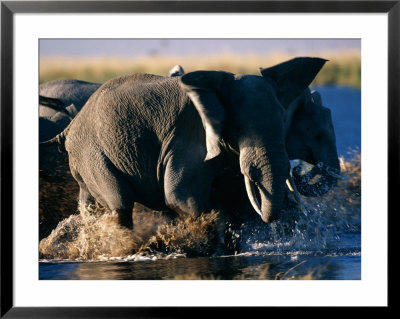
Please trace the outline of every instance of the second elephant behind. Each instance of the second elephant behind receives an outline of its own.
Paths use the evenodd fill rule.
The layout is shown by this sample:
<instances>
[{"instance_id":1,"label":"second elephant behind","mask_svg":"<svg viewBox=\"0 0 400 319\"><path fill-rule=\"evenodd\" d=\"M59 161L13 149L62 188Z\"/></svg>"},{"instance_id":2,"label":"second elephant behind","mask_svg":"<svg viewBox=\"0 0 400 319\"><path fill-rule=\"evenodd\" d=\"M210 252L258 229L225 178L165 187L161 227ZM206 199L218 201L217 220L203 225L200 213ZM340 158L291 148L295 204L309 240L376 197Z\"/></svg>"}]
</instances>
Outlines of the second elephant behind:
<instances>
[{"instance_id":1,"label":"second elephant behind","mask_svg":"<svg viewBox=\"0 0 400 319\"><path fill-rule=\"evenodd\" d=\"M319 93L307 88L297 99L286 108L286 118L284 128L287 154L290 160L300 160L312 164L313 168L304 175L301 164L292 169L294 185L300 194L306 196L322 196L332 189L336 184L337 180L343 178L340 174L340 166L337 153L335 133L330 110L322 104L322 99ZM223 174L216 179L213 186L213 198L221 204L222 208L228 207L228 211L236 213L228 220L234 227L238 227L245 222L254 219L251 215L242 214L251 210L251 205L246 199L246 190L239 168L234 169L226 167ZM285 211L289 212L289 219L294 217L292 207L297 206L288 199L285 203ZM296 216L300 212L296 209Z\"/></svg>"}]
</instances>

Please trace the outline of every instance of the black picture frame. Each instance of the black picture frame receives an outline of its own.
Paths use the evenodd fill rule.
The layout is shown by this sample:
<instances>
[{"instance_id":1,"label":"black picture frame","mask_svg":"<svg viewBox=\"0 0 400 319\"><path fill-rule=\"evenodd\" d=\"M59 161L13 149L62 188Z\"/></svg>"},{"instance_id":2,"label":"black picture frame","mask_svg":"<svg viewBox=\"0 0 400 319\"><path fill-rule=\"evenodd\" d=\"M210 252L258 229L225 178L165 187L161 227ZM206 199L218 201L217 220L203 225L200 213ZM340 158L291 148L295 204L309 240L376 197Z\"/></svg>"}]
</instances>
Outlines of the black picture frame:
<instances>
[{"instance_id":1,"label":"black picture frame","mask_svg":"<svg viewBox=\"0 0 400 319\"><path fill-rule=\"evenodd\" d=\"M72 307L60 308L35 307L31 308L15 307L13 301L13 160L13 21L15 13L118 13L122 12L151 13L209 13L238 12L255 13L259 12L274 13L388 13L388 19L388 158L388 220L391 216L389 212L398 212L395 192L399 177L399 138L400 80L400 0L395 1L1 1L1 217L1 317L10 318L153 318L166 318L191 317L194 313L199 316L211 313L218 317L226 313L226 308L198 308L194 311L192 307L150 308L138 307L134 308L128 307L117 308L103 307ZM246 316L252 310L265 311L257 308L242 308L234 310L235 314ZM298 314L308 308L289 308ZM388 302L389 308L391 303L389 296ZM389 228L389 234L394 234ZM389 221L388 225L395 226Z\"/></svg>"}]
</instances>

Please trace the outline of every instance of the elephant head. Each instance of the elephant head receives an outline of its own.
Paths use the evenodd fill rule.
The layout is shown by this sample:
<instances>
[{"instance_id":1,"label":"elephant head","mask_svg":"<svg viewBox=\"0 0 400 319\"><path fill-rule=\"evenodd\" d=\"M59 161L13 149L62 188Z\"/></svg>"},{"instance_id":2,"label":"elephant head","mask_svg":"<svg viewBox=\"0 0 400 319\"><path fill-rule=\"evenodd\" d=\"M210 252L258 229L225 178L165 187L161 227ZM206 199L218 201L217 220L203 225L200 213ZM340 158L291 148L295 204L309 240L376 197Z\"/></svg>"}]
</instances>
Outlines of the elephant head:
<instances>
[{"instance_id":1,"label":"elephant head","mask_svg":"<svg viewBox=\"0 0 400 319\"><path fill-rule=\"evenodd\" d=\"M181 85L188 95L200 116L205 132L206 153L205 158L205 163L213 161L222 154L233 153L237 155L237 161L246 186L247 195L254 209L261 217L264 222L276 220L283 205L286 186L285 182L289 174L290 166L285 144L285 110L308 86L322 67L326 60L318 58L297 58L264 70L264 77L249 75L235 75L230 73L217 71L196 71L183 75L180 80Z\"/></svg>"},{"instance_id":2,"label":"elephant head","mask_svg":"<svg viewBox=\"0 0 400 319\"><path fill-rule=\"evenodd\" d=\"M330 110L322 105L321 95L315 91L311 93L308 88L298 99L295 103L296 107L292 107L292 115L287 133L286 143L289 159L300 159L316 166L310 172L304 175L300 174L301 170L300 166L294 167L292 172L294 182L298 190L302 195L309 196L320 196L329 191L332 187L336 185L337 179L342 177L340 175L340 167L337 152L335 134Z\"/></svg>"}]
</instances>

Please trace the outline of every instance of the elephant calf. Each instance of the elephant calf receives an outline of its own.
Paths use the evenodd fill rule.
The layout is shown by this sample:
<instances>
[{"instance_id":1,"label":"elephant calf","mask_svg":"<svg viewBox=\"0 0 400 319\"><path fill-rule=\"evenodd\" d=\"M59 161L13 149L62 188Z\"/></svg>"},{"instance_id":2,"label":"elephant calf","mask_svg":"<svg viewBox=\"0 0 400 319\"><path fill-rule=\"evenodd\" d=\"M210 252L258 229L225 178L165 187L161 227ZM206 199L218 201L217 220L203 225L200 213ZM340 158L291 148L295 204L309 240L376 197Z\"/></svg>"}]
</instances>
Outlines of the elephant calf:
<instances>
[{"instance_id":1,"label":"elephant calf","mask_svg":"<svg viewBox=\"0 0 400 319\"><path fill-rule=\"evenodd\" d=\"M164 77L146 74L129 75L110 80L99 88L65 130L44 145L62 144L68 153L71 171L80 187L80 200L83 205L98 203L117 214L121 225L132 228L131 212L135 201L157 210L169 208L179 213L190 214L195 217L211 209L210 194L213 181L221 174L228 163L234 167L239 167L244 179L249 200L264 222L269 222L278 218L283 202L290 165L285 143L285 119L286 109L308 86L325 63L325 59L313 58L297 58L263 70L262 76L240 75L219 71L196 71L177 77Z\"/></svg>"}]
</instances>

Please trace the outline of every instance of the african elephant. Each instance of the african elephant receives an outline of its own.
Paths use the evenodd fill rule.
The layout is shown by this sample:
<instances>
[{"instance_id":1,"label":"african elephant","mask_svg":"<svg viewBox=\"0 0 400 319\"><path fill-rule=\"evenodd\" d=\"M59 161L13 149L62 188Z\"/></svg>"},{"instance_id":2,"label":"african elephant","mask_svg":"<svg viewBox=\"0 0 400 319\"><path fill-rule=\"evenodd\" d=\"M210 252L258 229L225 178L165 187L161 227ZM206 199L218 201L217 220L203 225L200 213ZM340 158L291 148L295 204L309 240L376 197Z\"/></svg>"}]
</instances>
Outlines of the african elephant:
<instances>
[{"instance_id":1,"label":"african elephant","mask_svg":"<svg viewBox=\"0 0 400 319\"><path fill-rule=\"evenodd\" d=\"M89 98L102 84L70 79L65 79L47 82L40 85L39 90L39 117L40 121L39 125L40 131L40 141L46 140L48 136L54 137L58 133L62 132L72 119L80 110Z\"/></svg>"},{"instance_id":2,"label":"african elephant","mask_svg":"<svg viewBox=\"0 0 400 319\"><path fill-rule=\"evenodd\" d=\"M56 149L40 148L39 165L40 172L39 177L39 215L40 219L39 228L40 239L46 237L57 224L76 210L76 201L78 197L79 191L78 185L71 175L66 158L65 153L61 153ZM45 141L52 138L65 129L65 128L76 115L94 92L102 84L70 79L64 79L47 82L40 85L39 90L39 141ZM169 72L169 76L179 76L184 73L183 68L177 64ZM54 194L63 194L63 196L54 196Z\"/></svg>"},{"instance_id":3,"label":"african elephant","mask_svg":"<svg viewBox=\"0 0 400 319\"><path fill-rule=\"evenodd\" d=\"M102 84L72 79L63 79L46 82L40 85L39 90L39 124L40 130L39 141L44 141L49 139L62 132L72 119L78 113L89 98ZM170 77L180 76L184 74L183 68L180 65L176 65L170 69L169 74Z\"/></svg>"},{"instance_id":4,"label":"african elephant","mask_svg":"<svg viewBox=\"0 0 400 319\"><path fill-rule=\"evenodd\" d=\"M234 167L239 167L244 179L248 196L264 222L269 222L278 218L283 202L290 165L285 145L284 122L286 109L308 86L327 60L317 58L297 58L264 70L262 77L250 75L240 75L219 71L195 71L179 77L164 77L142 74L130 75L110 80L98 89L67 128L53 139L41 145L62 144L68 153L71 171L80 187L80 201L84 206L97 202L116 213L121 225L132 228L131 212L134 202L139 202L150 208L158 210L167 208L196 217L212 208L210 204L210 193L213 181L221 173L227 162Z\"/></svg>"},{"instance_id":5,"label":"african elephant","mask_svg":"<svg viewBox=\"0 0 400 319\"><path fill-rule=\"evenodd\" d=\"M301 95L286 108L285 123L286 149L290 160L300 159L316 166L311 172L303 176L300 175L301 168L298 166L293 169L294 183L300 193L305 196L320 196L326 193L335 185L338 178L343 178L339 175L340 169L336 146L336 139L332 119L330 114L330 110L322 105L322 99L320 95L317 91L311 92L308 87ZM180 76L184 74L184 69L179 65L177 65L170 70L169 76ZM260 68L261 76L265 72L267 77L271 70ZM310 182L316 175L319 175L319 181L311 184Z\"/></svg>"}]
</instances>

